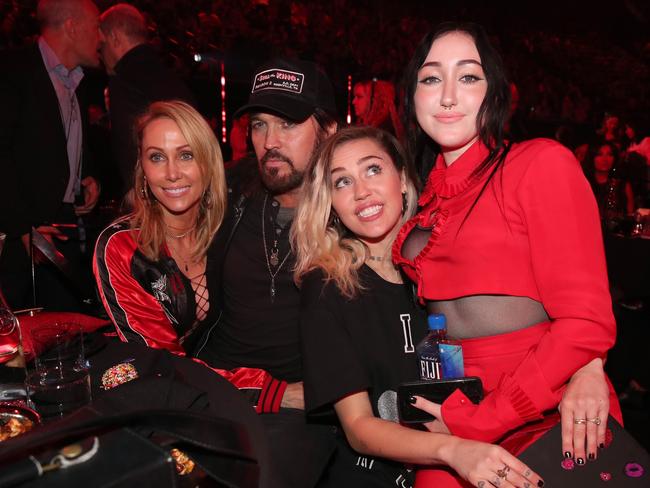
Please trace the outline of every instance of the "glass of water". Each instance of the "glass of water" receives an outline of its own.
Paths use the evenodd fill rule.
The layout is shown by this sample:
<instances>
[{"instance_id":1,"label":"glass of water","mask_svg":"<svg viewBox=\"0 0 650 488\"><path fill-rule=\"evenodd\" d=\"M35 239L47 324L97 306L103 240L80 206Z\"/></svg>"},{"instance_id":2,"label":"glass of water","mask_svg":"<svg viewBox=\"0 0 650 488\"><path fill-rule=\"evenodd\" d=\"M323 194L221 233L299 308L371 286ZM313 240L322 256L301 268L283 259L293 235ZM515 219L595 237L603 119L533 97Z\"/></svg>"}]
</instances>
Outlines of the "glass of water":
<instances>
[{"instance_id":1,"label":"glass of water","mask_svg":"<svg viewBox=\"0 0 650 488\"><path fill-rule=\"evenodd\" d=\"M26 364L26 380L25 384L29 403L43 418L57 417L73 411L89 403L91 398L89 370L84 353L83 331L78 324L55 323L46 325L40 325L30 331L36 355L32 362Z\"/></svg>"}]
</instances>

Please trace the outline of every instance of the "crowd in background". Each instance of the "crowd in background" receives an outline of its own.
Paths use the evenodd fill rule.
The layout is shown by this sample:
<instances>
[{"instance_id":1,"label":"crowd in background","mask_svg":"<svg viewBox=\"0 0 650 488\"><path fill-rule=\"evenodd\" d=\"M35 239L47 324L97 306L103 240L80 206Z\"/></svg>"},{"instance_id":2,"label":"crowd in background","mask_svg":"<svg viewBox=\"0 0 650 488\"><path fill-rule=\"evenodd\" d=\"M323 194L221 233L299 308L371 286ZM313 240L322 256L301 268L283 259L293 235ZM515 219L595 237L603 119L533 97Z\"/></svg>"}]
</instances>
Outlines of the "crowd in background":
<instances>
[{"instance_id":1,"label":"crowd in background","mask_svg":"<svg viewBox=\"0 0 650 488\"><path fill-rule=\"evenodd\" d=\"M203 112L212 116L219 108L218 92L203 79L209 76L209 67L192 63L192 52L213 52L225 58L229 79L235 89L247 80L255 64L276 54L312 59L325 67L333 82L343 105L348 74L355 79L375 77L396 82L414 47L432 23L449 18L466 18L479 21L497 35L496 41L519 92L522 116L533 125L536 133L549 136L561 124L598 126L605 111L614 111L639 126L647 127L650 102L647 87L650 76L650 43L642 21L649 16L648 8L640 2L601 6L578 2L562 6L562 15L557 15L560 3L510 5L506 2L484 4L467 0L459 2L387 2L339 0L314 2L283 0L206 0L193 2L140 0L132 2L148 17L153 41L169 56L170 62L188 78L200 92ZM11 47L31 42L37 31L33 0L6 0L1 4L0 47ZM245 94L233 93L231 112L243 103ZM103 0L97 2L101 11L115 2ZM580 132L575 143L585 142Z\"/></svg>"},{"instance_id":2,"label":"crowd in background","mask_svg":"<svg viewBox=\"0 0 650 488\"><path fill-rule=\"evenodd\" d=\"M439 2L433 7L425 2L400 2L399 6L386 2L338 0L333 2L206 0L194 2L138 0L133 2L147 17L151 41L164 55L175 71L185 78L195 94L200 109L217 132L221 130L221 101L218 87L219 65L213 62L195 63L193 53L206 53L225 63L227 86L226 105L228 132L237 124L230 115L245 102L248 89L247 83L254 66L276 54L312 59L324 67L333 81L341 114L354 113L348 88L348 75L355 82L374 78L387 81L399 88L401 71L416 44L431 24L441 19L466 18L480 21L496 34L494 41L504 57L513 85L513 111L510 136L515 139L543 136L557 139L580 155L598 142L605 113L618 116L624 148L637 144L650 132L650 95L647 88L650 78L650 41L643 27L650 13L640 2L628 2L617 7L589 8L583 1L563 7L564 15L558 16L553 13L559 2L537 7L533 5L511 6L507 3L483 5L478 2ZM33 0L6 0L1 4L0 47L13 47L33 42L38 31ZM97 128L93 135L99 145L105 140L106 107L103 88L107 83L104 72L90 73L94 80L91 120ZM645 206L643 168L635 168L629 178L638 180L633 184L637 206ZM111 196L110 188L119 186L110 170L105 170L105 198ZM223 146L226 159L235 159L231 148L237 141ZM109 0L97 1L101 11L116 2Z\"/></svg>"}]
</instances>

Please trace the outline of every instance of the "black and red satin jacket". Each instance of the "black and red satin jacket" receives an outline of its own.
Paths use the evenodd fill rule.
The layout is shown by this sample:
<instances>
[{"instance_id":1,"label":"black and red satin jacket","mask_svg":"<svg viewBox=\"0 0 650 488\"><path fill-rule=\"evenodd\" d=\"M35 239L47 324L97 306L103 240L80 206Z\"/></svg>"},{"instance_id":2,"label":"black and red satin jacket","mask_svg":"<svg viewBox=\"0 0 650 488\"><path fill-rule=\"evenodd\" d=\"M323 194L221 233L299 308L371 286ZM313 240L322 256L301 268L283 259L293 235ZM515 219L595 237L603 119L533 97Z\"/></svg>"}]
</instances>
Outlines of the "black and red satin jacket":
<instances>
[{"instance_id":1,"label":"black and red satin jacket","mask_svg":"<svg viewBox=\"0 0 650 488\"><path fill-rule=\"evenodd\" d=\"M206 278L210 299L210 307L207 318L196 324L196 312L195 295L189 280L181 273L173 259L168 255L157 261L149 260L137 248L137 229L129 228L129 216L110 224L100 235L97 241L93 263L93 268L100 296L108 314L115 325L117 333L122 341L143 343L149 347L168 350L175 354L183 356L192 355L197 343L206 331L217 325L221 314L218 286L218 262L214 245L207 251ZM247 394L256 406L257 412L277 412L287 383L276 379L264 370L253 368L239 368L228 370L211 368ZM204 361L194 360L210 367Z\"/></svg>"}]
</instances>

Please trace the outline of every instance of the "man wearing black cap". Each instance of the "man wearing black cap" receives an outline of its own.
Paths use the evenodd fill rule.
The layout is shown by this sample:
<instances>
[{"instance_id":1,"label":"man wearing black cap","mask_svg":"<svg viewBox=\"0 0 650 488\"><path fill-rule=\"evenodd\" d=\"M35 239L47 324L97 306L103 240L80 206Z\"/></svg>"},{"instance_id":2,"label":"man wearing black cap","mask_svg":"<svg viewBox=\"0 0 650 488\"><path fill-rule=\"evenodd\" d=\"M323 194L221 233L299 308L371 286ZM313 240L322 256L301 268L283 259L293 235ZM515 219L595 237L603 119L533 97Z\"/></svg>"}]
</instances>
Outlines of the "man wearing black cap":
<instances>
[{"instance_id":1,"label":"man wearing black cap","mask_svg":"<svg viewBox=\"0 0 650 488\"><path fill-rule=\"evenodd\" d=\"M275 59L256 70L248 103L236 113L236 117L248 112L256 161L249 165L241 163L235 168L238 174L230 175L230 193L231 213L224 223L219 238L224 242L223 287L223 313L219 323L211 331L198 353L199 357L215 367L227 369L250 367L265 369L278 380L273 388L264 388L258 403L258 411L275 413L262 415L271 438L276 474L283 486L315 486L334 448L334 437L330 427L306 424L304 414L299 327L299 293L293 281L292 270L294 261L289 242L289 231L305 169L313 152L320 142L336 131L336 108L331 84L325 74L313 63L297 60Z\"/></svg>"}]
</instances>

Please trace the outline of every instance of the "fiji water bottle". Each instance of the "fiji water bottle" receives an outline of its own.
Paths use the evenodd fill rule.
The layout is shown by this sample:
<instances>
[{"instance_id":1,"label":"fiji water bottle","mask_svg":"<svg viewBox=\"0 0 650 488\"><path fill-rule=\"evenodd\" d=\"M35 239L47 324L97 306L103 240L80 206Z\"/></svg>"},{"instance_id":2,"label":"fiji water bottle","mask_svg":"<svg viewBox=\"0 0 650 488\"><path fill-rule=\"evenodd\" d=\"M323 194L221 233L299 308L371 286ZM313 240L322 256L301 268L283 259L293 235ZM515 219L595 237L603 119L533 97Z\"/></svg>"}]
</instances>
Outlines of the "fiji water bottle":
<instances>
[{"instance_id":1,"label":"fiji water bottle","mask_svg":"<svg viewBox=\"0 0 650 488\"><path fill-rule=\"evenodd\" d=\"M456 378L464 376L464 369L462 351L461 345L458 341L447 338L446 317L442 314L430 314L428 318L429 334L416 346L416 352L418 357L420 376L422 380L435 380Z\"/></svg>"}]
</instances>

